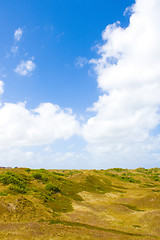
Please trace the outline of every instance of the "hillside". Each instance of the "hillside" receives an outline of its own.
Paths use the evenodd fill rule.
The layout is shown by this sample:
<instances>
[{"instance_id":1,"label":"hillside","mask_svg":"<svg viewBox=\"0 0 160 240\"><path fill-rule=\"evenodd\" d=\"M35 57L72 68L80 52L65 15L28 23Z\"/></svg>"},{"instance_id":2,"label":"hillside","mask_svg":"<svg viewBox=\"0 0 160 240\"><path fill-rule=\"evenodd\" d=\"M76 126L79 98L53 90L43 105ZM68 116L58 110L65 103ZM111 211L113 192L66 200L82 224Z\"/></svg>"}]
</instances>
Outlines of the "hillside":
<instances>
[{"instance_id":1,"label":"hillside","mask_svg":"<svg viewBox=\"0 0 160 240\"><path fill-rule=\"evenodd\" d=\"M0 168L0 239L5 240L11 239L16 240L35 240L84 239L134 239L151 240L160 238L160 168L149 169L139 168L134 170L122 169L118 168L105 170L46 170L44 169L34 170L27 168L20 168L8 169Z\"/></svg>"}]
</instances>

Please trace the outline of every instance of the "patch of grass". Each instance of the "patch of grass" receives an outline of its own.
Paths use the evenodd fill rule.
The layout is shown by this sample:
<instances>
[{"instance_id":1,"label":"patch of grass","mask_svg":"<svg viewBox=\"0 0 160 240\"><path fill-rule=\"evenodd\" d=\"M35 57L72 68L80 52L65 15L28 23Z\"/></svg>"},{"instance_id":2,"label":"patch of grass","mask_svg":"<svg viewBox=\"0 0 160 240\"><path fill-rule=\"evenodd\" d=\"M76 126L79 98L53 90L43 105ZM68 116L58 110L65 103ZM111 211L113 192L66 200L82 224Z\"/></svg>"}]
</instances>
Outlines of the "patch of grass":
<instances>
[{"instance_id":1,"label":"patch of grass","mask_svg":"<svg viewBox=\"0 0 160 240\"><path fill-rule=\"evenodd\" d=\"M109 173L111 172L106 171L105 174L107 176L113 177L117 177L117 174Z\"/></svg>"},{"instance_id":2,"label":"patch of grass","mask_svg":"<svg viewBox=\"0 0 160 240\"><path fill-rule=\"evenodd\" d=\"M126 182L135 183L140 183L140 180L137 180L132 177L126 176L119 176L119 179Z\"/></svg>"},{"instance_id":3,"label":"patch of grass","mask_svg":"<svg viewBox=\"0 0 160 240\"><path fill-rule=\"evenodd\" d=\"M124 206L125 206L129 209L135 211L144 211L137 208L137 207L132 205L126 204L120 204Z\"/></svg>"},{"instance_id":4,"label":"patch of grass","mask_svg":"<svg viewBox=\"0 0 160 240\"><path fill-rule=\"evenodd\" d=\"M52 174L60 176L65 176L65 174L60 172L57 172L53 171Z\"/></svg>"},{"instance_id":5,"label":"patch of grass","mask_svg":"<svg viewBox=\"0 0 160 240\"><path fill-rule=\"evenodd\" d=\"M149 170L146 169L144 168L137 168L136 171L140 173L144 173Z\"/></svg>"},{"instance_id":6,"label":"patch of grass","mask_svg":"<svg viewBox=\"0 0 160 240\"><path fill-rule=\"evenodd\" d=\"M32 177L36 180L40 181L45 184L46 183L49 181L49 176L48 178L49 174L45 169L41 169L37 171L36 169L32 174Z\"/></svg>"},{"instance_id":7,"label":"patch of grass","mask_svg":"<svg viewBox=\"0 0 160 240\"><path fill-rule=\"evenodd\" d=\"M77 194L78 192L82 190L81 186L78 184L67 179L62 178L56 175L56 178L53 174L49 174L48 177L49 181L45 186L41 185L40 186L39 188L35 187L32 187L31 190L33 191L33 195L37 198L41 199L45 205L47 207L51 208L53 211L62 212L72 211L73 209L71 200L75 199L73 200L81 201L83 200L81 196Z\"/></svg>"},{"instance_id":8,"label":"patch of grass","mask_svg":"<svg viewBox=\"0 0 160 240\"><path fill-rule=\"evenodd\" d=\"M13 194L20 193L21 194L25 194L27 191L26 187L21 187L23 186L19 187L21 186L11 185L9 187L9 192Z\"/></svg>"},{"instance_id":9,"label":"patch of grass","mask_svg":"<svg viewBox=\"0 0 160 240\"><path fill-rule=\"evenodd\" d=\"M0 196L7 196L9 194L6 192L0 192Z\"/></svg>"},{"instance_id":10,"label":"patch of grass","mask_svg":"<svg viewBox=\"0 0 160 240\"><path fill-rule=\"evenodd\" d=\"M13 172L8 171L6 172L1 174L0 177L0 182L4 184L5 185L9 185L8 192L16 194L14 193L21 193L23 194L27 192L27 181L24 176L21 175Z\"/></svg>"},{"instance_id":11,"label":"patch of grass","mask_svg":"<svg viewBox=\"0 0 160 240\"><path fill-rule=\"evenodd\" d=\"M136 228L141 228L141 226L137 225L131 225Z\"/></svg>"},{"instance_id":12,"label":"patch of grass","mask_svg":"<svg viewBox=\"0 0 160 240\"><path fill-rule=\"evenodd\" d=\"M64 176L67 177L72 176L80 172L77 170L66 170L68 171L64 171Z\"/></svg>"},{"instance_id":13,"label":"patch of grass","mask_svg":"<svg viewBox=\"0 0 160 240\"><path fill-rule=\"evenodd\" d=\"M53 197L49 197L47 195L44 202L45 204L45 206L50 208L54 211L52 212L68 212L73 211L72 203L71 200L62 195L58 195L58 194Z\"/></svg>"},{"instance_id":14,"label":"patch of grass","mask_svg":"<svg viewBox=\"0 0 160 240\"><path fill-rule=\"evenodd\" d=\"M0 182L4 184L5 185L13 184L21 187L22 186L26 185L26 182L24 178L20 175L13 172L11 172L7 171L7 172L1 174L0 177Z\"/></svg>"},{"instance_id":15,"label":"patch of grass","mask_svg":"<svg viewBox=\"0 0 160 240\"><path fill-rule=\"evenodd\" d=\"M156 181L160 181L160 178L158 173L156 174L152 174L150 177L151 180Z\"/></svg>"},{"instance_id":16,"label":"patch of grass","mask_svg":"<svg viewBox=\"0 0 160 240\"><path fill-rule=\"evenodd\" d=\"M115 191L117 191L113 189L111 183L108 179L102 178L92 175L88 175L85 180L83 187L85 191L93 192L97 193L101 193L103 194L107 192Z\"/></svg>"},{"instance_id":17,"label":"patch of grass","mask_svg":"<svg viewBox=\"0 0 160 240\"><path fill-rule=\"evenodd\" d=\"M28 174L29 172L30 174L31 170L30 168L26 168L25 170Z\"/></svg>"},{"instance_id":18,"label":"patch of grass","mask_svg":"<svg viewBox=\"0 0 160 240\"><path fill-rule=\"evenodd\" d=\"M151 191L156 192L160 192L160 190L158 189L154 189Z\"/></svg>"},{"instance_id":19,"label":"patch of grass","mask_svg":"<svg viewBox=\"0 0 160 240\"><path fill-rule=\"evenodd\" d=\"M125 170L121 168L112 168L114 169L110 169L116 172L123 172Z\"/></svg>"},{"instance_id":20,"label":"patch of grass","mask_svg":"<svg viewBox=\"0 0 160 240\"><path fill-rule=\"evenodd\" d=\"M126 173L128 174L124 173L120 175L118 174L114 174L107 171L105 174L107 176L114 177L122 181L128 182L131 183L140 183L140 180L136 180L136 179L128 175L130 174Z\"/></svg>"},{"instance_id":21,"label":"patch of grass","mask_svg":"<svg viewBox=\"0 0 160 240\"><path fill-rule=\"evenodd\" d=\"M153 168L153 171L156 172L160 172L160 168Z\"/></svg>"},{"instance_id":22,"label":"patch of grass","mask_svg":"<svg viewBox=\"0 0 160 240\"><path fill-rule=\"evenodd\" d=\"M145 188L152 188L156 187L156 185L152 183L145 183L141 185L140 186L140 187Z\"/></svg>"},{"instance_id":23,"label":"patch of grass","mask_svg":"<svg viewBox=\"0 0 160 240\"><path fill-rule=\"evenodd\" d=\"M56 193L60 192L60 191L59 187L54 185L54 184L50 182L51 183L48 183L45 187L45 189L51 192L55 192Z\"/></svg>"},{"instance_id":24,"label":"patch of grass","mask_svg":"<svg viewBox=\"0 0 160 240\"><path fill-rule=\"evenodd\" d=\"M57 220L52 220L51 219L50 224L60 224L73 227L83 227L89 229L102 231L109 232L113 233L126 235L133 236L144 236L140 234L126 232L118 230L110 229L108 229L100 227L87 224L76 222L65 221Z\"/></svg>"},{"instance_id":25,"label":"patch of grass","mask_svg":"<svg viewBox=\"0 0 160 240\"><path fill-rule=\"evenodd\" d=\"M33 178L37 180L42 180L42 173L38 172L36 172L32 174Z\"/></svg>"}]
</instances>

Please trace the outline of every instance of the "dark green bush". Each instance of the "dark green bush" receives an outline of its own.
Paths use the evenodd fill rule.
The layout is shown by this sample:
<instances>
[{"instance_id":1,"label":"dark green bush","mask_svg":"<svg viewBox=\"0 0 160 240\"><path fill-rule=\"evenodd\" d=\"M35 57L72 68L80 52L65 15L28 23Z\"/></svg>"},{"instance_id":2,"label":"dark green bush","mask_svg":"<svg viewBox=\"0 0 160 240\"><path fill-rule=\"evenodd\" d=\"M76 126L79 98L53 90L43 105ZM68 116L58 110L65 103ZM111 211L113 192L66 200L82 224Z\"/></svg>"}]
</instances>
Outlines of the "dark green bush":
<instances>
[{"instance_id":1,"label":"dark green bush","mask_svg":"<svg viewBox=\"0 0 160 240\"><path fill-rule=\"evenodd\" d=\"M150 179L154 181L159 181L160 179L158 174L153 174L155 175L150 176Z\"/></svg>"},{"instance_id":2,"label":"dark green bush","mask_svg":"<svg viewBox=\"0 0 160 240\"><path fill-rule=\"evenodd\" d=\"M6 172L0 175L0 182L4 184L5 185L10 185L8 184L16 185L22 188L25 188L26 186L26 182L24 178L19 174L11 172Z\"/></svg>"},{"instance_id":3,"label":"dark green bush","mask_svg":"<svg viewBox=\"0 0 160 240\"><path fill-rule=\"evenodd\" d=\"M60 190L58 186L56 186L52 183L48 183L45 187L46 190L49 191L58 192L56 193L60 192Z\"/></svg>"},{"instance_id":4,"label":"dark green bush","mask_svg":"<svg viewBox=\"0 0 160 240\"><path fill-rule=\"evenodd\" d=\"M43 178L41 173L37 172L34 172L36 173L32 173L34 174L32 175L34 179L38 180L42 180L42 178Z\"/></svg>"},{"instance_id":5,"label":"dark green bush","mask_svg":"<svg viewBox=\"0 0 160 240\"><path fill-rule=\"evenodd\" d=\"M45 183L47 183L49 179L47 176L43 176L42 178L42 182Z\"/></svg>"},{"instance_id":6,"label":"dark green bush","mask_svg":"<svg viewBox=\"0 0 160 240\"><path fill-rule=\"evenodd\" d=\"M62 173L53 171L52 174L54 174L60 176L64 176L66 174Z\"/></svg>"},{"instance_id":7,"label":"dark green bush","mask_svg":"<svg viewBox=\"0 0 160 240\"><path fill-rule=\"evenodd\" d=\"M120 179L127 182L136 183L138 181L134 179L134 178L126 176L120 176Z\"/></svg>"},{"instance_id":8,"label":"dark green bush","mask_svg":"<svg viewBox=\"0 0 160 240\"><path fill-rule=\"evenodd\" d=\"M10 185L9 187L9 191L13 193L19 193L23 194L27 192L26 188L24 187L22 187L14 185Z\"/></svg>"}]
</instances>

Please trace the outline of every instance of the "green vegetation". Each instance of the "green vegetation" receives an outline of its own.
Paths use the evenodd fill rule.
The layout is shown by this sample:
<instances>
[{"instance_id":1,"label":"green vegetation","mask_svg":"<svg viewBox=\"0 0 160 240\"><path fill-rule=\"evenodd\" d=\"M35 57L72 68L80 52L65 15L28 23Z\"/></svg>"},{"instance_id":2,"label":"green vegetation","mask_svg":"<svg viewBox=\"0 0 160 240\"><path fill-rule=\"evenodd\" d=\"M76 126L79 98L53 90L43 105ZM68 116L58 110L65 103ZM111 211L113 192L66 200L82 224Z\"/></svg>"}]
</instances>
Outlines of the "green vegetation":
<instances>
[{"instance_id":1,"label":"green vegetation","mask_svg":"<svg viewBox=\"0 0 160 240\"><path fill-rule=\"evenodd\" d=\"M160 238L159 222L160 222L160 168L148 169L140 168L133 170L119 168L115 168L106 170L51 170L40 169L34 170L27 168L16 168L14 169L0 169L0 224L1 228L0 233L0 239L8 240L9 239L22 239L26 240L31 239L44 239L48 240L53 239L130 239L146 239L148 240ZM61 237L57 238L57 229L60 229ZM17 226L8 230L9 226L17 224ZM19 229L18 232L13 233L13 229ZM26 225L33 223L33 230L30 228L32 225ZM94 234L99 237L94 238Z\"/></svg>"},{"instance_id":2,"label":"green vegetation","mask_svg":"<svg viewBox=\"0 0 160 240\"><path fill-rule=\"evenodd\" d=\"M133 227L140 228L142 227L138 225L133 225Z\"/></svg>"},{"instance_id":3,"label":"green vegetation","mask_svg":"<svg viewBox=\"0 0 160 240\"><path fill-rule=\"evenodd\" d=\"M24 187L26 184L26 180L22 175L7 171L7 172L4 173L0 175L0 182L4 184L4 185L8 185L11 184L16 185L20 187Z\"/></svg>"},{"instance_id":4,"label":"green vegetation","mask_svg":"<svg viewBox=\"0 0 160 240\"><path fill-rule=\"evenodd\" d=\"M80 223L76 222L63 221L59 220L53 220L49 223L52 224L60 224L68 226L70 226L75 227L73 226L80 227L84 227L90 229L95 229L100 231L109 232L121 234L125 235L136 236L143 236L139 234L128 233L121 231L112 229L108 229L94 226L87 224Z\"/></svg>"},{"instance_id":5,"label":"green vegetation","mask_svg":"<svg viewBox=\"0 0 160 240\"><path fill-rule=\"evenodd\" d=\"M144 210L140 210L135 206L134 206L127 204L120 204L124 206L125 206L129 209L135 211L142 211Z\"/></svg>"},{"instance_id":6,"label":"green vegetation","mask_svg":"<svg viewBox=\"0 0 160 240\"><path fill-rule=\"evenodd\" d=\"M50 182L51 183L48 183L45 187L45 189L53 193L53 192L57 193L60 192L60 189L56 186Z\"/></svg>"},{"instance_id":7,"label":"green vegetation","mask_svg":"<svg viewBox=\"0 0 160 240\"><path fill-rule=\"evenodd\" d=\"M112 172L107 171L106 170L105 175L108 176L114 177L122 181L133 183L140 183L140 180L139 180L134 179L136 178L130 177L135 175L132 173L122 173L122 170L121 169L117 170L118 169L114 170L116 169L112 169L111 168ZM111 173L114 172L120 173L122 174Z\"/></svg>"},{"instance_id":8,"label":"green vegetation","mask_svg":"<svg viewBox=\"0 0 160 240\"><path fill-rule=\"evenodd\" d=\"M18 174L13 172L8 171L0 175L0 182L4 184L5 185L9 185L9 189L8 187L9 192L14 193L23 193L23 194L27 192L27 183L29 182L27 178L27 176Z\"/></svg>"},{"instance_id":9,"label":"green vegetation","mask_svg":"<svg viewBox=\"0 0 160 240\"><path fill-rule=\"evenodd\" d=\"M38 172L34 172L36 173L33 173L33 178L37 180L42 180L42 173Z\"/></svg>"}]
</instances>

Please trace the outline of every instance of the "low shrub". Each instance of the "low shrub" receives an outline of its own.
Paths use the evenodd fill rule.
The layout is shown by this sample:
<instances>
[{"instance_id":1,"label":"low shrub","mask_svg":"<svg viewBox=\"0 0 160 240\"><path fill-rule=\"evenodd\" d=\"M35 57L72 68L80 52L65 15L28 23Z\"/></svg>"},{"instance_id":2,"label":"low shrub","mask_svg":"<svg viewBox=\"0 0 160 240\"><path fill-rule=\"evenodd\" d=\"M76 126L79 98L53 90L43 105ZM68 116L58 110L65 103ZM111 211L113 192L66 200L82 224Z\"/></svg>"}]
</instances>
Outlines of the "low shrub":
<instances>
[{"instance_id":1,"label":"low shrub","mask_svg":"<svg viewBox=\"0 0 160 240\"><path fill-rule=\"evenodd\" d=\"M150 178L151 180L155 181L159 181L160 179L158 174L153 174L155 175L151 175Z\"/></svg>"},{"instance_id":2,"label":"low shrub","mask_svg":"<svg viewBox=\"0 0 160 240\"><path fill-rule=\"evenodd\" d=\"M12 193L19 193L23 194L27 192L27 189L24 187L22 187L14 185L10 185L9 187L9 191Z\"/></svg>"},{"instance_id":3,"label":"low shrub","mask_svg":"<svg viewBox=\"0 0 160 240\"><path fill-rule=\"evenodd\" d=\"M32 174L33 178L37 180L42 180L43 176L42 178L42 173L36 172Z\"/></svg>"},{"instance_id":4,"label":"low shrub","mask_svg":"<svg viewBox=\"0 0 160 240\"><path fill-rule=\"evenodd\" d=\"M120 180L121 180L132 183L136 183L141 182L139 180L135 180L134 178L126 176L120 176Z\"/></svg>"},{"instance_id":5,"label":"low shrub","mask_svg":"<svg viewBox=\"0 0 160 240\"><path fill-rule=\"evenodd\" d=\"M11 172L6 172L0 175L0 182L4 184L4 185L8 185L10 184L18 186L21 188L25 188L26 186L26 180L19 174L18 174Z\"/></svg>"},{"instance_id":6,"label":"low shrub","mask_svg":"<svg viewBox=\"0 0 160 240\"><path fill-rule=\"evenodd\" d=\"M26 168L25 170L28 174L31 170L30 168Z\"/></svg>"},{"instance_id":7,"label":"low shrub","mask_svg":"<svg viewBox=\"0 0 160 240\"><path fill-rule=\"evenodd\" d=\"M45 187L46 190L49 191L56 192L56 193L60 192L60 190L58 186L56 186L52 183L48 183Z\"/></svg>"}]
</instances>

